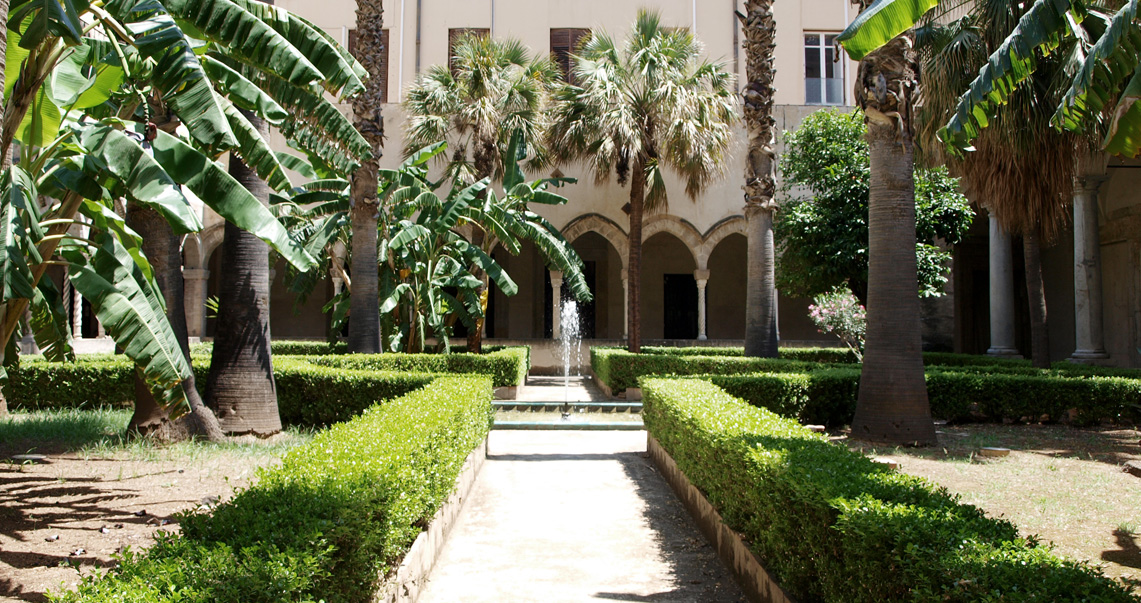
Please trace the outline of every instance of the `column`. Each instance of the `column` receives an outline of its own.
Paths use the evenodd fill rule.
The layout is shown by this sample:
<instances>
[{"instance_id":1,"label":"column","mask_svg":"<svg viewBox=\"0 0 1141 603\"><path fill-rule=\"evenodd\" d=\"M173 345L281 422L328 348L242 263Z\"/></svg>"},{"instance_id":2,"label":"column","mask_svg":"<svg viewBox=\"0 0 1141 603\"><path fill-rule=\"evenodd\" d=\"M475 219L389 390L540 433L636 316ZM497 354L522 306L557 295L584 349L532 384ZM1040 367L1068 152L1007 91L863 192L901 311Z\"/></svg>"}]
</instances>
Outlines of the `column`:
<instances>
[{"instance_id":1,"label":"column","mask_svg":"<svg viewBox=\"0 0 1141 603\"><path fill-rule=\"evenodd\" d=\"M628 294L629 282L628 272L626 269L622 269L620 274L622 282L623 298L622 308L623 316L622 339L628 339L629 310L629 292Z\"/></svg>"},{"instance_id":2,"label":"column","mask_svg":"<svg viewBox=\"0 0 1141 603\"><path fill-rule=\"evenodd\" d=\"M333 276L332 281L334 288L334 296L340 295L343 289L344 283L343 279L337 276Z\"/></svg>"},{"instance_id":3,"label":"column","mask_svg":"<svg viewBox=\"0 0 1141 603\"><path fill-rule=\"evenodd\" d=\"M73 338L78 339L83 339L83 298L76 290L72 297L72 316L71 325Z\"/></svg>"},{"instance_id":4,"label":"column","mask_svg":"<svg viewBox=\"0 0 1141 603\"><path fill-rule=\"evenodd\" d=\"M557 271L551 270L550 277L553 294L552 301L552 338L556 340L561 337L561 298L562 276L561 271Z\"/></svg>"},{"instance_id":5,"label":"column","mask_svg":"<svg viewBox=\"0 0 1141 603\"><path fill-rule=\"evenodd\" d=\"M1003 357L1019 357L1015 344L1015 321L1013 261L1010 236L999 224L993 214L989 219L989 269L990 347L987 351L988 355Z\"/></svg>"},{"instance_id":6,"label":"column","mask_svg":"<svg viewBox=\"0 0 1141 603\"><path fill-rule=\"evenodd\" d=\"M708 339L707 334L707 321L706 288L709 276L709 270L700 270L695 270L694 274L697 286L698 298L698 334L697 339L703 341Z\"/></svg>"},{"instance_id":7,"label":"column","mask_svg":"<svg viewBox=\"0 0 1141 603\"><path fill-rule=\"evenodd\" d=\"M1105 177L1095 176L1078 177L1075 182L1074 197L1074 256L1076 349L1069 360L1078 362L1107 359L1104 341L1101 268L1100 263L1100 244L1098 210L1098 190Z\"/></svg>"},{"instance_id":8,"label":"column","mask_svg":"<svg viewBox=\"0 0 1141 603\"><path fill-rule=\"evenodd\" d=\"M205 307L209 271L202 268L183 268L183 274L185 286L184 297L184 302L188 334L188 337L205 337L205 324L206 320Z\"/></svg>"}]
</instances>

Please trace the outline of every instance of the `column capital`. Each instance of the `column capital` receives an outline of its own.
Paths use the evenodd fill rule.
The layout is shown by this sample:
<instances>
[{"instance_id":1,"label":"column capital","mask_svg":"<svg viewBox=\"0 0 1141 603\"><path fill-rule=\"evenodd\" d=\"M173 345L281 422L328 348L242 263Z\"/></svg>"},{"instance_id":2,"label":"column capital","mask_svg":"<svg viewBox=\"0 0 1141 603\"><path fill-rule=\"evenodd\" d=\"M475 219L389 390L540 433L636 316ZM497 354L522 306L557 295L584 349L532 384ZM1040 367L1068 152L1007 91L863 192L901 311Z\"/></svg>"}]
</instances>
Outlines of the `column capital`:
<instances>
[{"instance_id":1,"label":"column capital","mask_svg":"<svg viewBox=\"0 0 1141 603\"><path fill-rule=\"evenodd\" d=\"M550 270L550 279L553 287L561 287L563 280L563 272L555 270Z\"/></svg>"},{"instance_id":2,"label":"column capital","mask_svg":"<svg viewBox=\"0 0 1141 603\"><path fill-rule=\"evenodd\" d=\"M624 268L620 270L620 277L624 284L627 282L629 278L629 274L627 269Z\"/></svg>"},{"instance_id":3,"label":"column capital","mask_svg":"<svg viewBox=\"0 0 1141 603\"><path fill-rule=\"evenodd\" d=\"M699 281L708 281L711 272L707 269L699 269L694 271L694 278Z\"/></svg>"}]
</instances>

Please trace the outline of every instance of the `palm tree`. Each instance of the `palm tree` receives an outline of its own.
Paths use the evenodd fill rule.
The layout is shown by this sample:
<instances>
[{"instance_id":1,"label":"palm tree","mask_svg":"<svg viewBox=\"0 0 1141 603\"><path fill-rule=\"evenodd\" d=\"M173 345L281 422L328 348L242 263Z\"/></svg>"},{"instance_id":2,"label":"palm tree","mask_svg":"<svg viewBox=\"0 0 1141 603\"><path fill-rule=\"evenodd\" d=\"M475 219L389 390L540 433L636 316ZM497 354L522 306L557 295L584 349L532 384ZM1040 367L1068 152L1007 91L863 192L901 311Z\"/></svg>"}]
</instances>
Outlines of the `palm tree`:
<instances>
[{"instance_id":1,"label":"palm tree","mask_svg":"<svg viewBox=\"0 0 1141 603\"><path fill-rule=\"evenodd\" d=\"M502 157L517 131L521 137L521 149L528 158L527 167L534 170L544 166L548 158L542 140L546 125L545 114L552 86L558 77L557 66L547 57L533 57L522 43L514 39L497 39L483 35L464 35L457 41L450 64L432 66L409 90L405 106L409 116L405 132L404 153L409 156L432 144L447 140L452 151L446 158L448 179L466 187L480 180L502 181L505 167ZM468 352L481 352L484 319L482 315L468 331ZM497 243L479 228L472 233L472 243L489 254ZM478 293L485 309L488 279L477 266L472 271L484 284Z\"/></svg>"},{"instance_id":2,"label":"palm tree","mask_svg":"<svg viewBox=\"0 0 1141 603\"><path fill-rule=\"evenodd\" d=\"M365 90L355 98L353 104L354 124L369 143L373 157L364 161L353 174L351 188L351 225L352 231L351 264L352 284L350 292L351 318L349 322L348 351L360 353L378 353L382 351L380 329L378 263L377 250L379 202L377 195L379 160L382 154L384 126L381 110L385 92L381 87L386 55L383 48L383 3L378 0L359 0L357 4L357 37L356 54L368 74Z\"/></svg>"},{"instance_id":3,"label":"palm tree","mask_svg":"<svg viewBox=\"0 0 1141 603\"><path fill-rule=\"evenodd\" d=\"M642 9L623 45L619 46L606 32L595 33L574 59L577 85L564 84L557 92L552 125L548 131L548 148L559 161L584 161L598 180L604 181L616 172L620 184L630 183L628 274L629 351L640 352L640 293L642 226L644 212L664 209L668 201L663 169L670 167L686 181L686 194L694 200L711 181L723 174L736 115L732 76L721 65L701 58L703 47L689 31L662 28L659 13Z\"/></svg>"},{"instance_id":4,"label":"palm tree","mask_svg":"<svg viewBox=\"0 0 1141 603\"><path fill-rule=\"evenodd\" d=\"M281 431L270 347L270 307L269 246L257 237L228 222L225 226L221 262L225 273L219 293L219 307L206 395L207 404L214 410L224 431L229 434L269 435ZM231 156L229 166L231 176L268 208L270 188L267 183L239 157ZM264 139L268 139L268 124L250 113L247 117Z\"/></svg>"},{"instance_id":5,"label":"palm tree","mask_svg":"<svg viewBox=\"0 0 1141 603\"><path fill-rule=\"evenodd\" d=\"M1000 0L982 0L973 4L968 15L944 25L937 18L921 29L919 38L924 70L923 105L919 137L934 151L935 159L952 163L962 174L967 185L1006 231L1022 237L1031 328L1031 354L1034 365L1044 369L1050 366L1046 302L1041 262L1041 244L1051 242L1064 226L1073 185L1075 152L1080 139L1074 134L1049 127L1056 107L1060 101L1070 74L1077 69L1075 50L1083 50L1071 39L1048 57L1043 58L1027 84L1014 91L992 116L987 128L979 133L972 152L961 157L942 152L937 130L955 114L962 90L967 87L991 54L999 48L1025 12L1018 5Z\"/></svg>"},{"instance_id":6,"label":"palm tree","mask_svg":"<svg viewBox=\"0 0 1141 603\"><path fill-rule=\"evenodd\" d=\"M775 33L772 0L746 0L746 14L736 13L744 27L744 43L748 84L744 92L744 118L749 134L745 179L746 217L749 233L747 268L748 274L746 309L745 356L776 357L778 353L777 328L777 302L775 284L775 252L773 231L775 178L775 122L772 116L775 70L774 65Z\"/></svg>"},{"instance_id":7,"label":"palm tree","mask_svg":"<svg viewBox=\"0 0 1141 603\"><path fill-rule=\"evenodd\" d=\"M918 85L918 68L911 34L900 35L864 57L860 63L855 86L856 101L865 114L871 175L869 190L869 244L867 332L856 412L851 427L853 437L875 441L928 446L937 442L926 389L921 343L921 324L917 274L914 183L913 104Z\"/></svg>"}]
</instances>

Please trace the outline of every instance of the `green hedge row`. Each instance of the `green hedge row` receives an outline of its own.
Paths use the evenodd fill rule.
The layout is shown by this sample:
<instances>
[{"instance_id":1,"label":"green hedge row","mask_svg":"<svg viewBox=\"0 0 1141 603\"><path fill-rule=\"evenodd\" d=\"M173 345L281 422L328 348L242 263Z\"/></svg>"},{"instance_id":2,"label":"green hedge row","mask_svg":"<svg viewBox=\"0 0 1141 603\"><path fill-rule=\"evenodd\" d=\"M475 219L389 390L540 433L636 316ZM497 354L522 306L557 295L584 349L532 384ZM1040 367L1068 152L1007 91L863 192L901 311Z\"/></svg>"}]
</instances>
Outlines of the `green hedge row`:
<instances>
[{"instance_id":1,"label":"green hedge row","mask_svg":"<svg viewBox=\"0 0 1141 603\"><path fill-rule=\"evenodd\" d=\"M797 600L854 603L890 601L1058 601L1115 602L1136 601L1123 586L1103 576L1097 568L1059 558L1033 540L1020 539L1012 523L987 518L979 508L959 503L954 495L922 479L895 472L843 447L831 444L791 420L741 402L707 381L648 378L641 381L645 402L644 417L648 430L674 458L682 472L705 494L731 527L740 532L781 586Z\"/></svg>"},{"instance_id":2,"label":"green hedge row","mask_svg":"<svg viewBox=\"0 0 1141 603\"><path fill-rule=\"evenodd\" d=\"M526 347L508 347L482 354L457 353L447 354L407 354L391 353L368 355L361 354L341 355L309 356L304 359L312 364L330 367L361 370L415 371L422 372L480 374L492 375L495 387L515 386L524 384L530 365L530 349Z\"/></svg>"},{"instance_id":3,"label":"green hedge row","mask_svg":"<svg viewBox=\"0 0 1141 603\"><path fill-rule=\"evenodd\" d=\"M463 354L300 356L275 355L274 364L280 415L287 425L322 426L345 420L358 414L377 400L397 397L424 386L439 373L485 374L492 376L495 386L523 384L529 369L529 347L511 347L481 355ZM23 358L19 366L9 369L8 402L13 409L30 410L108 406L131 407L134 399L134 365L122 355L80 355L75 363L54 363L35 358ZM193 360L199 391L204 392L209 370L210 356L194 355Z\"/></svg>"},{"instance_id":4,"label":"green hedge row","mask_svg":"<svg viewBox=\"0 0 1141 603\"><path fill-rule=\"evenodd\" d=\"M1069 421L1076 425L1093 425L1103 421L1130 423L1141 419L1141 381L1116 377L1080 377L1051 373L1033 375L965 372L932 368L926 374L931 411L934 417L954 422L987 421ZM694 377L710 381L736 397L786 417L794 417L803 423L820 424L835 427L850 424L856 406L860 374L859 368L832 368L800 373L760 373L737 375L703 375Z\"/></svg>"},{"instance_id":5,"label":"green hedge row","mask_svg":"<svg viewBox=\"0 0 1141 603\"><path fill-rule=\"evenodd\" d=\"M491 418L492 380L482 376L441 377L424 389L367 410L363 415L319 433L313 441L286 454L281 465L262 470L256 483L209 514L191 514L181 517L181 534L162 538L146 553L124 555L120 566L103 577L91 576L75 592L63 593L57 601L99 603L178 601L184 603L261 603L323 600L329 603L369 602L381 578L392 572L423 527L439 509L451 491L468 454L487 436Z\"/></svg>"},{"instance_id":6,"label":"green hedge row","mask_svg":"<svg viewBox=\"0 0 1141 603\"><path fill-rule=\"evenodd\" d=\"M766 358L750 358L737 355L703 356L680 354L659 354L653 353L633 354L621 348L591 347L591 366L596 376L616 393L637 385L638 379L644 376L657 375L741 374L763 372L806 372L822 366L814 362ZM676 350L699 349L695 348L664 348Z\"/></svg>"},{"instance_id":7,"label":"green hedge row","mask_svg":"<svg viewBox=\"0 0 1141 603\"><path fill-rule=\"evenodd\" d=\"M338 342L331 344L325 341L297 340L272 340L271 345L271 352L274 356L281 355L316 355L339 354L347 353L347 342ZM209 356L212 352L212 342L207 341L191 345L191 354Z\"/></svg>"}]
</instances>

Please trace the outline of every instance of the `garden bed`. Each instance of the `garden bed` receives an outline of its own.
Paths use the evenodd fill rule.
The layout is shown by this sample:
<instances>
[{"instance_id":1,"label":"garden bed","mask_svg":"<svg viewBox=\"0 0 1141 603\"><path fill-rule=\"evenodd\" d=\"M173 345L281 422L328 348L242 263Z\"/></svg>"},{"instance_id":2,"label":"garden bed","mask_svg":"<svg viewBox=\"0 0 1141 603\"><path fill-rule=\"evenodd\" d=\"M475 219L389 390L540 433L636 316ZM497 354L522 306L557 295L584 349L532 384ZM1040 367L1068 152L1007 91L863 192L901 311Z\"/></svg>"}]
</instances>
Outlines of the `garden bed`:
<instances>
[{"instance_id":1,"label":"garden bed","mask_svg":"<svg viewBox=\"0 0 1141 603\"><path fill-rule=\"evenodd\" d=\"M954 496L922 479L899 473L860 454L834 445L795 422L734 398L705 380L647 378L641 382L646 402L644 413L648 431L674 459L687 478L702 490L730 527L742 533L752 550L785 591L796 599L852 602L913 600L916 595L932 600L1067 601L1136 601L1122 584L1103 576L1097 568L1056 557L1048 548L1021 538L1012 523L987 517L979 508L959 503Z\"/></svg>"}]
</instances>

